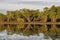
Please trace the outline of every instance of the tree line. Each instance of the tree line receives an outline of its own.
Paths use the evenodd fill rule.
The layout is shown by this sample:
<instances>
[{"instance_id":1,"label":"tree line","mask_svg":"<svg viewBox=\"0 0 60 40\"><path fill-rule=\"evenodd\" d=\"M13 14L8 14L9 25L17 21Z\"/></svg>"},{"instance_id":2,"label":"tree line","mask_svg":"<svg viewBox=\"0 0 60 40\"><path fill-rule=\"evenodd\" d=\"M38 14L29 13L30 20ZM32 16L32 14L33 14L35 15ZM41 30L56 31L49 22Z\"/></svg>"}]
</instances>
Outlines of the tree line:
<instances>
[{"instance_id":1,"label":"tree line","mask_svg":"<svg viewBox=\"0 0 60 40\"><path fill-rule=\"evenodd\" d=\"M38 24L38 22L42 23L51 22L53 23L60 22L60 6L54 6L54 5L50 7L51 8L46 7L42 10L44 11L40 11L39 9L35 10L31 9L33 10L28 9L24 9L26 8L14 11L7 11L6 15L5 15L1 13L0 14L0 23L3 22L12 22L10 23L14 22L23 23L27 22L28 23L33 22L37 22ZM28 35L37 34L35 33L40 34L38 33L42 32L49 35L54 37L58 35L60 36L60 25L56 24L55 24L51 26L51 24L47 25L43 25L35 24L37 25L31 24L0 24L0 31L1 31L5 29L7 29L8 32L13 33L20 33L21 32ZM48 27L47 28L47 26L48 26ZM58 27L55 27L56 26Z\"/></svg>"}]
</instances>

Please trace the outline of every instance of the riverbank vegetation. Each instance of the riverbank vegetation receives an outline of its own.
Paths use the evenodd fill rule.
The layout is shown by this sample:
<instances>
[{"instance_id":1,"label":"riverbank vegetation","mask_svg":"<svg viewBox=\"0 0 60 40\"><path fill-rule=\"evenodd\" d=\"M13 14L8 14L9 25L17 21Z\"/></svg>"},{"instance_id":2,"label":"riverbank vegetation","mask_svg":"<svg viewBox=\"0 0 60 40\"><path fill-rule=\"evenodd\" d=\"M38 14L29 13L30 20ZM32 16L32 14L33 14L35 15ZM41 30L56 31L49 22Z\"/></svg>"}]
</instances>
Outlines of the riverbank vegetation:
<instances>
[{"instance_id":1,"label":"riverbank vegetation","mask_svg":"<svg viewBox=\"0 0 60 40\"><path fill-rule=\"evenodd\" d=\"M43 11L41 11L37 9L38 10L25 9L26 8L14 11L7 11L6 15L5 15L1 13L0 14L0 31L2 31L6 29L8 33L6 34L12 34L16 33L17 34L21 34L22 33L24 35L33 35L41 33L45 33L44 34L53 38L56 38L54 37L59 38L60 38L60 6L54 6L53 4L53 6L49 8L47 7L44 8Z\"/></svg>"}]
</instances>

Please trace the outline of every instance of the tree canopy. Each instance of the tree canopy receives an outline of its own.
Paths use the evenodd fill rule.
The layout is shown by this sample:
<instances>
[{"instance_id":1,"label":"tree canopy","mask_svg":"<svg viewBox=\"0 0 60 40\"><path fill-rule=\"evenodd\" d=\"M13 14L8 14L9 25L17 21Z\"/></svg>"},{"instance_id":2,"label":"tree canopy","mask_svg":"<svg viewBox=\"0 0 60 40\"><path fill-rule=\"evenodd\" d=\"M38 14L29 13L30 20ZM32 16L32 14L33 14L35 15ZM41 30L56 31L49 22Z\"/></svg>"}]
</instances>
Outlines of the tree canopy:
<instances>
[{"instance_id":1,"label":"tree canopy","mask_svg":"<svg viewBox=\"0 0 60 40\"><path fill-rule=\"evenodd\" d=\"M22 31L23 33L25 32L26 34L40 33L40 32L43 32L43 33L48 33L49 35L52 36L52 35L55 36L56 35L56 33L60 35L59 33L60 33L59 29L60 30L60 26L58 25L58 27L56 26L57 24L53 24L53 23L58 23L56 22L57 19L60 19L60 6L55 6L53 5L53 6L51 6L50 8L46 7L43 9L43 11L40 11L38 8L37 10L33 10L33 9L26 9L25 7L24 9L16 10L16 11L7 11L6 15L4 15L4 14L0 13L0 22L5 22L5 23L8 22L7 24L4 24L2 23L2 24L0 24L0 28L2 31L3 29L7 29L7 31L9 31L9 32L14 32L14 33L17 33ZM52 21L50 23L52 23L52 24L49 24L49 22L47 22L48 19L50 20L51 19ZM13 22L16 22L16 23L13 23ZM10 25L9 23L11 23ZM53 32L52 34L51 32ZM2 26L5 26L5 27ZM41 20L41 22L40 21ZM43 22L41 23L41 22ZM45 24L45 23L47 23ZM41 26L41 25L43 25ZM51 26L52 25L52 27ZM7 27L5 28L5 27ZM25 30L27 30L25 31ZM60 20L59 20L60 21ZM39 24L40 23L40 24ZM51 34L51 35L50 35Z\"/></svg>"}]
</instances>

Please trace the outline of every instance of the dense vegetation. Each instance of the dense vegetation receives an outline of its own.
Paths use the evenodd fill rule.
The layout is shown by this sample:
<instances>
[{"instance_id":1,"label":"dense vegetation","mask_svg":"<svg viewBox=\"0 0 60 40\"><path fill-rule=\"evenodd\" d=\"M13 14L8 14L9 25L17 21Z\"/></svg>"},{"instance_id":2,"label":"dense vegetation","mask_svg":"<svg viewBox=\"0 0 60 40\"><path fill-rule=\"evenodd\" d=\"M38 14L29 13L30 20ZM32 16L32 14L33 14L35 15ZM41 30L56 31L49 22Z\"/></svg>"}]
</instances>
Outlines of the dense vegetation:
<instances>
[{"instance_id":1,"label":"dense vegetation","mask_svg":"<svg viewBox=\"0 0 60 40\"><path fill-rule=\"evenodd\" d=\"M48 36L51 36L53 38L57 37L60 38L60 6L54 6L53 4L53 6L49 8L47 7L44 8L43 11L37 10L23 9L18 10L14 11L7 11L7 14L5 15L1 13L0 14L0 31L3 31L5 28L8 32L8 34L12 34L15 33L19 34L23 33L23 35L32 35L36 34L43 33Z\"/></svg>"}]
</instances>

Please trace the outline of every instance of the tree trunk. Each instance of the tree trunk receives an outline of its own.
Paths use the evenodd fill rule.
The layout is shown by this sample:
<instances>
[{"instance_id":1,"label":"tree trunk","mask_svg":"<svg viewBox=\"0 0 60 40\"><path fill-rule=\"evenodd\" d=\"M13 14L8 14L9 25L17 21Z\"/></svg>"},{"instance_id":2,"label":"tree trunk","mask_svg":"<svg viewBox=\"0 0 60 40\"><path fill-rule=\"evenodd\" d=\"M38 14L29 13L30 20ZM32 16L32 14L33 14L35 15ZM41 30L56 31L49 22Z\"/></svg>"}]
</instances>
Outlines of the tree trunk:
<instances>
[{"instance_id":1,"label":"tree trunk","mask_svg":"<svg viewBox=\"0 0 60 40\"><path fill-rule=\"evenodd\" d=\"M28 22L31 22L30 18L27 18Z\"/></svg>"},{"instance_id":2,"label":"tree trunk","mask_svg":"<svg viewBox=\"0 0 60 40\"><path fill-rule=\"evenodd\" d=\"M47 22L47 16L45 16L44 21L45 22Z\"/></svg>"},{"instance_id":3,"label":"tree trunk","mask_svg":"<svg viewBox=\"0 0 60 40\"><path fill-rule=\"evenodd\" d=\"M28 25L23 32L23 33L28 31L30 28L30 24L28 24Z\"/></svg>"},{"instance_id":4,"label":"tree trunk","mask_svg":"<svg viewBox=\"0 0 60 40\"><path fill-rule=\"evenodd\" d=\"M45 28L46 33L47 32L47 28L48 29L46 24L44 24Z\"/></svg>"},{"instance_id":5,"label":"tree trunk","mask_svg":"<svg viewBox=\"0 0 60 40\"><path fill-rule=\"evenodd\" d=\"M53 18L51 19L54 24L56 22L56 18Z\"/></svg>"}]
</instances>

